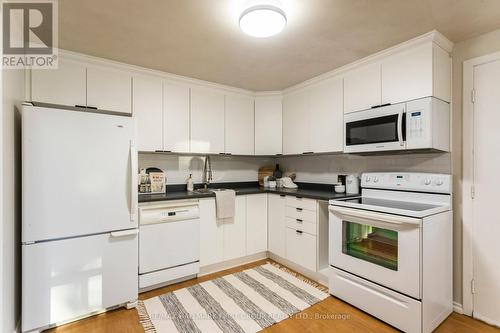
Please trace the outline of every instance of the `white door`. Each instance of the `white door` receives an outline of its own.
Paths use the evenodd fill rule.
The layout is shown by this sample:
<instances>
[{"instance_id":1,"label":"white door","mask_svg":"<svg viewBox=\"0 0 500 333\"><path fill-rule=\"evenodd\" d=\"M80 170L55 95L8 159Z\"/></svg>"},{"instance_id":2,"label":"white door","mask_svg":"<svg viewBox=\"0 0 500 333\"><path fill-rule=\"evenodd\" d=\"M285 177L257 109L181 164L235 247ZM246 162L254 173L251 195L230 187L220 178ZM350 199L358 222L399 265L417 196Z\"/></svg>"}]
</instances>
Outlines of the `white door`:
<instances>
[{"instance_id":1,"label":"white door","mask_svg":"<svg viewBox=\"0 0 500 333\"><path fill-rule=\"evenodd\" d=\"M175 152L189 152L190 126L190 88L184 85L171 82L165 81L163 87L163 106L163 150Z\"/></svg>"},{"instance_id":2,"label":"white door","mask_svg":"<svg viewBox=\"0 0 500 333\"><path fill-rule=\"evenodd\" d=\"M246 196L237 196L235 204L235 214L234 218L229 218L218 222L223 225L223 248L224 260L228 260L243 257L246 253Z\"/></svg>"},{"instance_id":3,"label":"white door","mask_svg":"<svg viewBox=\"0 0 500 333\"><path fill-rule=\"evenodd\" d=\"M224 153L224 95L220 92L213 90L198 88L192 88L191 91L191 152L198 153Z\"/></svg>"},{"instance_id":4,"label":"white door","mask_svg":"<svg viewBox=\"0 0 500 333\"><path fill-rule=\"evenodd\" d=\"M22 328L23 332L47 325L66 321L117 305L136 300L138 293L138 241L137 228L123 232L111 233L46 242L22 246Z\"/></svg>"},{"instance_id":5,"label":"white door","mask_svg":"<svg viewBox=\"0 0 500 333\"><path fill-rule=\"evenodd\" d=\"M46 240L112 231L137 227L136 211L137 203L137 154L133 146L135 139L135 121L130 117L35 107L24 107L22 115L22 142L23 160L22 171L23 217L22 242Z\"/></svg>"},{"instance_id":6,"label":"white door","mask_svg":"<svg viewBox=\"0 0 500 333\"><path fill-rule=\"evenodd\" d=\"M225 95L225 152L227 153L239 155L254 155L254 99L246 96L230 95Z\"/></svg>"},{"instance_id":7,"label":"white door","mask_svg":"<svg viewBox=\"0 0 500 333\"><path fill-rule=\"evenodd\" d=\"M133 113L137 123L137 131L138 135L137 142L138 151L146 151L153 152L163 149L162 142L162 123L163 119L162 106L162 79L154 77L136 76L133 80Z\"/></svg>"},{"instance_id":8,"label":"white door","mask_svg":"<svg viewBox=\"0 0 500 333\"><path fill-rule=\"evenodd\" d=\"M132 75L125 71L120 70L94 66L89 66L87 69L87 106L109 111L112 111L126 113L132 113Z\"/></svg>"},{"instance_id":9,"label":"white door","mask_svg":"<svg viewBox=\"0 0 500 333\"><path fill-rule=\"evenodd\" d=\"M301 154L307 152L309 148L308 99L308 94L307 89L284 96L283 101L283 154Z\"/></svg>"},{"instance_id":10,"label":"white door","mask_svg":"<svg viewBox=\"0 0 500 333\"><path fill-rule=\"evenodd\" d=\"M215 199L202 199L199 201L200 217L200 267L201 267L217 263L223 261L223 225L218 223L216 216L216 212Z\"/></svg>"},{"instance_id":11,"label":"white door","mask_svg":"<svg viewBox=\"0 0 500 333\"><path fill-rule=\"evenodd\" d=\"M347 74L344 79L344 113L359 111L369 109L373 106L377 106L381 104L381 67L379 63L374 63L352 71Z\"/></svg>"},{"instance_id":12,"label":"white door","mask_svg":"<svg viewBox=\"0 0 500 333\"><path fill-rule=\"evenodd\" d=\"M255 155L271 155L282 154L282 96L257 96L255 100Z\"/></svg>"},{"instance_id":13,"label":"white door","mask_svg":"<svg viewBox=\"0 0 500 333\"><path fill-rule=\"evenodd\" d=\"M39 102L71 106L86 106L86 66L82 63L62 58L58 63L58 68L53 70L39 69L40 70L33 69L31 72L31 97L32 101Z\"/></svg>"},{"instance_id":14,"label":"white door","mask_svg":"<svg viewBox=\"0 0 500 333\"><path fill-rule=\"evenodd\" d=\"M473 316L500 326L500 266L499 262L500 244L497 237L500 233L500 223L497 208L500 192L498 184L500 184L500 155L498 149L500 145L500 133L497 128L500 121L500 95L498 87L500 86L500 59L474 67L474 87L476 96L474 106L474 175L475 197L472 202L472 228L473 274L475 289L473 296Z\"/></svg>"},{"instance_id":15,"label":"white door","mask_svg":"<svg viewBox=\"0 0 500 333\"><path fill-rule=\"evenodd\" d=\"M308 114L309 120L309 136L310 150L316 153L327 152L338 152L343 151L343 92L343 80L340 78L333 78L311 88L309 94L309 110Z\"/></svg>"},{"instance_id":16,"label":"white door","mask_svg":"<svg viewBox=\"0 0 500 333\"><path fill-rule=\"evenodd\" d=\"M285 195L269 194L268 197L268 243L269 251L283 258L286 258L286 237L285 233L286 229L286 199Z\"/></svg>"},{"instance_id":17,"label":"white door","mask_svg":"<svg viewBox=\"0 0 500 333\"><path fill-rule=\"evenodd\" d=\"M246 254L249 255L265 251L268 249L268 223L267 214L268 210L267 199L267 194L247 195L246 220Z\"/></svg>"}]
</instances>

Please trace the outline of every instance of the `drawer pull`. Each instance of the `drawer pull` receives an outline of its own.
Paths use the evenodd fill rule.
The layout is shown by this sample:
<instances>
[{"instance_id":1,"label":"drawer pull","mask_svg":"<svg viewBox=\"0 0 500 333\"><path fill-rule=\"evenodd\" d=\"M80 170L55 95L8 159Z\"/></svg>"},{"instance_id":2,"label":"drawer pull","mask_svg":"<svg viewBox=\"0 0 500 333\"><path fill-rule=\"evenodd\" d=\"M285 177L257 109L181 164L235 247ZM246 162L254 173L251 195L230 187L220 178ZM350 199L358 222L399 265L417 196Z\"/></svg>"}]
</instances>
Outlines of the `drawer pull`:
<instances>
[{"instance_id":1,"label":"drawer pull","mask_svg":"<svg viewBox=\"0 0 500 333\"><path fill-rule=\"evenodd\" d=\"M300 235L304 234L302 233L304 232L300 230L296 230L296 233Z\"/></svg>"},{"instance_id":2,"label":"drawer pull","mask_svg":"<svg viewBox=\"0 0 500 333\"><path fill-rule=\"evenodd\" d=\"M299 196L296 196L296 199L300 200L304 197Z\"/></svg>"},{"instance_id":3,"label":"drawer pull","mask_svg":"<svg viewBox=\"0 0 500 333\"><path fill-rule=\"evenodd\" d=\"M304 210L301 208L296 208L296 210L300 212Z\"/></svg>"},{"instance_id":4,"label":"drawer pull","mask_svg":"<svg viewBox=\"0 0 500 333\"><path fill-rule=\"evenodd\" d=\"M301 219L296 219L296 222L299 223L303 223L303 220Z\"/></svg>"},{"instance_id":5,"label":"drawer pull","mask_svg":"<svg viewBox=\"0 0 500 333\"><path fill-rule=\"evenodd\" d=\"M287 196L283 194L280 194L280 197L284 197L283 198Z\"/></svg>"}]
</instances>

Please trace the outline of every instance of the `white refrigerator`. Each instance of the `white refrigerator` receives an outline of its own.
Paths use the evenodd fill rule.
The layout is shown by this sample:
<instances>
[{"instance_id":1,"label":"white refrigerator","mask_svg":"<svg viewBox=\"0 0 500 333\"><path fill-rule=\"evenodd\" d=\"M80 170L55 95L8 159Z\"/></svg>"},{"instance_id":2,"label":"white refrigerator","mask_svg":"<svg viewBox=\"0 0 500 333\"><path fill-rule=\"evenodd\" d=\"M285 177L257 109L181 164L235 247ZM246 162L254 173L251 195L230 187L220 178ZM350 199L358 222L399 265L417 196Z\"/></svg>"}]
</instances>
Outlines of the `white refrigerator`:
<instances>
[{"instance_id":1,"label":"white refrigerator","mask_svg":"<svg viewBox=\"0 0 500 333\"><path fill-rule=\"evenodd\" d=\"M24 106L22 112L22 324L22 332L38 329L84 317L102 310L136 301L138 294L138 233L137 210L137 153L135 147L136 128L134 119L128 116L60 109L35 106Z\"/></svg>"}]
</instances>

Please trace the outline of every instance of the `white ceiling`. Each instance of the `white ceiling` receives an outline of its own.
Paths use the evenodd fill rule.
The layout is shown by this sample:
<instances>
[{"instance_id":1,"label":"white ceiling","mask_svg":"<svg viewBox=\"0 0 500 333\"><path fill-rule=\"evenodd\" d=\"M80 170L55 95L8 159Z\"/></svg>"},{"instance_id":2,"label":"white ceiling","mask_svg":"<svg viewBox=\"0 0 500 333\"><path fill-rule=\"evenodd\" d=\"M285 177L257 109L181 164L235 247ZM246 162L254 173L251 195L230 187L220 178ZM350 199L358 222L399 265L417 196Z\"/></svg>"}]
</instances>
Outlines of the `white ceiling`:
<instances>
[{"instance_id":1,"label":"white ceiling","mask_svg":"<svg viewBox=\"0 0 500 333\"><path fill-rule=\"evenodd\" d=\"M282 89L341 66L434 29L439 31L455 42L500 28L500 0L280 0L288 14L288 26L281 34L267 39L257 39L244 35L238 28L238 13L249 0L59 0L59 46L65 49L186 76L258 91Z\"/></svg>"}]
</instances>

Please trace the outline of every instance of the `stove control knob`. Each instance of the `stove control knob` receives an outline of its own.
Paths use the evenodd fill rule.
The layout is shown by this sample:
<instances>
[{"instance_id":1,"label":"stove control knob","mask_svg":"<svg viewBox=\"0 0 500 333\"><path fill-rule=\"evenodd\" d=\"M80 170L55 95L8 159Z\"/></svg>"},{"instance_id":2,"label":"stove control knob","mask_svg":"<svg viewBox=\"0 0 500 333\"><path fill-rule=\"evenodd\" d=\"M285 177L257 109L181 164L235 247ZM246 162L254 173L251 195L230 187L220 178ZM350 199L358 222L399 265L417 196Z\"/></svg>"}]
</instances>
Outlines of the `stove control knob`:
<instances>
[{"instance_id":1,"label":"stove control knob","mask_svg":"<svg viewBox=\"0 0 500 333\"><path fill-rule=\"evenodd\" d=\"M371 181L371 177L369 176L367 176L365 180L367 181L365 182L370 182Z\"/></svg>"},{"instance_id":2,"label":"stove control knob","mask_svg":"<svg viewBox=\"0 0 500 333\"><path fill-rule=\"evenodd\" d=\"M373 181L376 183L380 180L379 179L378 177L374 177Z\"/></svg>"},{"instance_id":3,"label":"stove control knob","mask_svg":"<svg viewBox=\"0 0 500 333\"><path fill-rule=\"evenodd\" d=\"M425 185L430 185L432 183L431 179L425 179L424 182Z\"/></svg>"},{"instance_id":4,"label":"stove control knob","mask_svg":"<svg viewBox=\"0 0 500 333\"><path fill-rule=\"evenodd\" d=\"M438 178L438 179L435 180L435 184L438 186L444 185L442 184L444 183L443 180Z\"/></svg>"}]
</instances>

